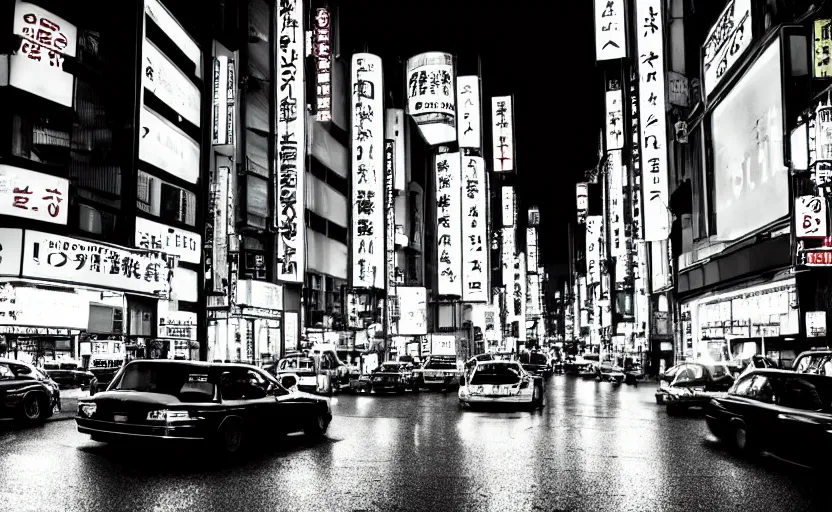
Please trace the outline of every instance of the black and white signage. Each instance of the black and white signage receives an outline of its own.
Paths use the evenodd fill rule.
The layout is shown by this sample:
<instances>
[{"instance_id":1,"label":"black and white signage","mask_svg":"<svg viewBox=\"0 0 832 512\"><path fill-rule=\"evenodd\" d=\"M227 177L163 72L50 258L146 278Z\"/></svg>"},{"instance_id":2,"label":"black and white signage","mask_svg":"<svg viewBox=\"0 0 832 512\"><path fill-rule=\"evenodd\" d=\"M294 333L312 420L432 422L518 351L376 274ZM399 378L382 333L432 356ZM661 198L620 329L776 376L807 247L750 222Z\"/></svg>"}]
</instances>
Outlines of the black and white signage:
<instances>
[{"instance_id":1,"label":"black and white signage","mask_svg":"<svg viewBox=\"0 0 832 512\"><path fill-rule=\"evenodd\" d=\"M63 225L67 224L68 200L68 180L50 175L8 165L0 165L0 214Z\"/></svg>"},{"instance_id":2,"label":"black and white signage","mask_svg":"<svg viewBox=\"0 0 832 512\"><path fill-rule=\"evenodd\" d=\"M588 284L601 283L601 270L600 266L601 252L602 216L598 215L592 215L586 217L586 264Z\"/></svg>"},{"instance_id":3,"label":"black and white signage","mask_svg":"<svg viewBox=\"0 0 832 512\"><path fill-rule=\"evenodd\" d=\"M491 120L492 142L493 168L493 172L510 172L515 171L514 138L514 124L512 100L511 96L491 97Z\"/></svg>"},{"instance_id":4,"label":"black and white signage","mask_svg":"<svg viewBox=\"0 0 832 512\"><path fill-rule=\"evenodd\" d=\"M183 132L144 105L140 115L139 156L141 160L192 184L196 183L199 177L200 146L196 142Z\"/></svg>"},{"instance_id":5,"label":"black and white signage","mask_svg":"<svg viewBox=\"0 0 832 512\"><path fill-rule=\"evenodd\" d=\"M576 183L576 200L578 220L579 223L583 223L585 219L588 209L588 188L587 183Z\"/></svg>"},{"instance_id":6,"label":"black and white signage","mask_svg":"<svg viewBox=\"0 0 832 512\"><path fill-rule=\"evenodd\" d=\"M305 132L306 112L304 70L303 60L304 52L304 19L303 0L286 0L281 2L278 12L278 39L277 74L280 78L280 84L277 88L278 119L277 126L277 160L278 170L275 185L277 244L277 279L284 282L302 283L305 276L305 167L306 141Z\"/></svg>"},{"instance_id":7,"label":"black and white signage","mask_svg":"<svg viewBox=\"0 0 832 512\"><path fill-rule=\"evenodd\" d=\"M393 140L394 160L393 170L394 174L394 189L400 191L404 191L407 183L406 177L405 154L405 127L406 121L405 114L403 109L386 109L385 134L385 139Z\"/></svg>"},{"instance_id":8,"label":"black and white signage","mask_svg":"<svg viewBox=\"0 0 832 512\"><path fill-rule=\"evenodd\" d=\"M461 229L461 198L460 175L460 153L444 153L436 156L436 199L438 275L438 295L448 295L461 296L463 287L460 273L462 256Z\"/></svg>"},{"instance_id":9,"label":"black and white signage","mask_svg":"<svg viewBox=\"0 0 832 512\"><path fill-rule=\"evenodd\" d=\"M502 186L502 194L501 209L502 213L501 217L503 226L514 226L515 198L515 194L513 186Z\"/></svg>"},{"instance_id":10,"label":"black and white signage","mask_svg":"<svg viewBox=\"0 0 832 512\"><path fill-rule=\"evenodd\" d=\"M145 89L151 92L163 102L184 118L198 127L200 123L200 116L201 94L196 85L151 42L145 38L142 49L144 62L142 77L142 84Z\"/></svg>"},{"instance_id":11,"label":"black and white signage","mask_svg":"<svg viewBox=\"0 0 832 512\"><path fill-rule=\"evenodd\" d=\"M619 59L626 57L626 31L627 27L624 8L625 0L594 0L595 36L596 60L601 61Z\"/></svg>"},{"instance_id":12,"label":"black and white signage","mask_svg":"<svg viewBox=\"0 0 832 512\"><path fill-rule=\"evenodd\" d=\"M458 114L457 130L459 147L464 148L481 148L481 122L480 81L478 76L474 75L468 76L461 76L457 78L457 98Z\"/></svg>"},{"instance_id":13,"label":"black and white signage","mask_svg":"<svg viewBox=\"0 0 832 512\"><path fill-rule=\"evenodd\" d=\"M729 0L728 4L710 30L703 46L704 50L704 88L707 95L711 93L740 58L752 42L752 21L751 0Z\"/></svg>"},{"instance_id":14,"label":"black and white signage","mask_svg":"<svg viewBox=\"0 0 832 512\"><path fill-rule=\"evenodd\" d=\"M457 136L455 120L456 112L456 97L454 89L453 55L447 53L437 52L428 52L409 58L406 65L406 75L407 113L412 116L428 145L433 145L455 141Z\"/></svg>"},{"instance_id":15,"label":"black and white signage","mask_svg":"<svg viewBox=\"0 0 832 512\"><path fill-rule=\"evenodd\" d=\"M331 14L326 8L318 8L315 15L312 53L314 57L316 66L316 120L324 122L331 120L332 114L331 101L332 97L331 70Z\"/></svg>"},{"instance_id":16,"label":"black and white signage","mask_svg":"<svg viewBox=\"0 0 832 512\"><path fill-rule=\"evenodd\" d=\"M173 270L169 268L166 260L158 254L135 250L26 229L21 277L40 279L93 286L153 295L163 295L168 293L173 277Z\"/></svg>"},{"instance_id":17,"label":"black and white signage","mask_svg":"<svg viewBox=\"0 0 832 512\"><path fill-rule=\"evenodd\" d=\"M663 31L663 13L661 0L636 0L636 18L643 21L641 28L636 31L639 51L638 67L639 85L638 109L640 116L641 148L640 155L642 166L643 219L644 237L645 241L659 241L668 239L670 231L669 209L666 117L665 110L665 81Z\"/></svg>"},{"instance_id":18,"label":"black and white signage","mask_svg":"<svg viewBox=\"0 0 832 512\"><path fill-rule=\"evenodd\" d=\"M825 238L828 234L828 223L826 198L821 196L816 196L808 195L795 198L795 236L798 238Z\"/></svg>"},{"instance_id":19,"label":"black and white signage","mask_svg":"<svg viewBox=\"0 0 832 512\"><path fill-rule=\"evenodd\" d=\"M463 273L463 286L462 299L466 302L488 302L488 281L486 272L488 268L487 219L488 221L485 167L484 161L481 157L462 154L462 207Z\"/></svg>"},{"instance_id":20,"label":"black and white signage","mask_svg":"<svg viewBox=\"0 0 832 512\"><path fill-rule=\"evenodd\" d=\"M137 247L144 249L163 252L178 256L183 262L199 264L201 256L201 235L196 233L158 223L141 217L136 217L136 225L135 242Z\"/></svg>"},{"instance_id":21,"label":"black and white signage","mask_svg":"<svg viewBox=\"0 0 832 512\"><path fill-rule=\"evenodd\" d=\"M606 125L605 138L607 151L622 149L624 142L624 138L625 132L623 124L623 97L620 87L606 92Z\"/></svg>"},{"instance_id":22,"label":"black and white signage","mask_svg":"<svg viewBox=\"0 0 832 512\"><path fill-rule=\"evenodd\" d=\"M384 256L384 168L383 85L382 62L378 56L365 53L360 53L352 55L351 74L352 180L352 286L358 288L371 288L384 289L385 271Z\"/></svg>"},{"instance_id":23,"label":"black and white signage","mask_svg":"<svg viewBox=\"0 0 832 512\"><path fill-rule=\"evenodd\" d=\"M212 112L212 145L227 145L234 144L235 106L236 101L235 96L236 85L235 72L235 61L224 55L220 55L214 58Z\"/></svg>"}]
</instances>

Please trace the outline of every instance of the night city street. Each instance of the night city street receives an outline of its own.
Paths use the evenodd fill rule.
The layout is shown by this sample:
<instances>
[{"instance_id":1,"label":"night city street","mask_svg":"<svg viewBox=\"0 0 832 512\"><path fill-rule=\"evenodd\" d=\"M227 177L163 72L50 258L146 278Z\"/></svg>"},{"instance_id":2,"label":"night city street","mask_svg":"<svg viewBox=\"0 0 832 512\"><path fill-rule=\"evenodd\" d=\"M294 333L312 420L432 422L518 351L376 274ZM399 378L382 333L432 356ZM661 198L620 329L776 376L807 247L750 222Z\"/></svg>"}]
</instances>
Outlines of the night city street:
<instances>
[{"instance_id":1,"label":"night city street","mask_svg":"<svg viewBox=\"0 0 832 512\"><path fill-rule=\"evenodd\" d=\"M455 392L396 396L338 396L332 399L334 418L325 440L308 447L301 436L287 438L278 449L263 449L232 466L215 465L192 451L115 451L76 432L75 421L49 421L42 428L20 429L6 425L0 434L0 510L30 511L133 510L330 510L347 511L444 510L591 510L830 510L828 484L817 474L768 458L753 462L737 458L708 436L704 422L696 416L670 417L653 401L654 383L618 386L557 374L548 381L546 407L541 411L460 411Z\"/></svg>"}]
</instances>

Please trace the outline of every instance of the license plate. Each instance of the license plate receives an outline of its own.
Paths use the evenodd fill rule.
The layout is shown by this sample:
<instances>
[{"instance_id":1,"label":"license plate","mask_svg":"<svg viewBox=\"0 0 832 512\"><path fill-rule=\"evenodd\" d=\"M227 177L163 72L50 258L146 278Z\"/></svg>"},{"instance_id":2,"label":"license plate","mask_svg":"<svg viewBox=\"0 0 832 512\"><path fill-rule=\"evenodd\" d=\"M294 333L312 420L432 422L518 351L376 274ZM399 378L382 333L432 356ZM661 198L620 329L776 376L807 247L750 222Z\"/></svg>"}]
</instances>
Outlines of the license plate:
<instances>
[{"instance_id":1,"label":"license plate","mask_svg":"<svg viewBox=\"0 0 832 512\"><path fill-rule=\"evenodd\" d=\"M128 418L126 415L119 415L117 414L113 416L115 422L127 422Z\"/></svg>"}]
</instances>

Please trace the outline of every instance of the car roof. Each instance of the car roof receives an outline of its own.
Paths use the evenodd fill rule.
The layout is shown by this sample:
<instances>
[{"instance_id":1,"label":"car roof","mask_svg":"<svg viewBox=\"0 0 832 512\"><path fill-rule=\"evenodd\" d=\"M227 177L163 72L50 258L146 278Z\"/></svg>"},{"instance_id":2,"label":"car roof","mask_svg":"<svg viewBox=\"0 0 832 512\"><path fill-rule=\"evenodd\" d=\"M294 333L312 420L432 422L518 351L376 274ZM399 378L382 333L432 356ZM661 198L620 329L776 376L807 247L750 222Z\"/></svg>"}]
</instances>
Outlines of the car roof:
<instances>
[{"instance_id":1,"label":"car roof","mask_svg":"<svg viewBox=\"0 0 832 512\"><path fill-rule=\"evenodd\" d=\"M213 363L205 361L181 360L157 359L137 359L130 362L127 366L139 363L150 363L162 365L168 365L189 366L208 369L215 368L223 369L224 368L229 369L242 368L263 370L262 369L254 365L246 363Z\"/></svg>"},{"instance_id":2,"label":"car roof","mask_svg":"<svg viewBox=\"0 0 832 512\"><path fill-rule=\"evenodd\" d=\"M4 358L0 358L0 363L12 364L16 364L30 367L34 367L34 365L33 364L17 360L10 359Z\"/></svg>"},{"instance_id":3,"label":"car roof","mask_svg":"<svg viewBox=\"0 0 832 512\"><path fill-rule=\"evenodd\" d=\"M828 376L813 374L799 373L791 370L787 370L770 368L757 368L751 371L746 375L766 375L771 376L775 375L788 376L794 376L798 375L802 377L807 376L811 379L821 378L822 379L832 379L832 377Z\"/></svg>"}]
</instances>

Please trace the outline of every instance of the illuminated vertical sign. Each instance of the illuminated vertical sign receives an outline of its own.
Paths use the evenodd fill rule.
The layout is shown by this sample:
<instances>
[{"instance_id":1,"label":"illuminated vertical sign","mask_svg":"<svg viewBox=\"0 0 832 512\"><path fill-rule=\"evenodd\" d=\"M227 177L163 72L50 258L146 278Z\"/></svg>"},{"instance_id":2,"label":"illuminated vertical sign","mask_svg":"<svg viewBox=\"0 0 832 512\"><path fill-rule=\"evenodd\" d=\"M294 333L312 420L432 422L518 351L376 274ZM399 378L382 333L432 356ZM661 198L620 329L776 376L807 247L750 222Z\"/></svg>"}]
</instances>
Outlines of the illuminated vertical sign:
<instances>
[{"instance_id":1,"label":"illuminated vertical sign","mask_svg":"<svg viewBox=\"0 0 832 512\"><path fill-rule=\"evenodd\" d=\"M526 243L527 265L529 272L536 272L538 265L538 250L537 229L532 227L526 228Z\"/></svg>"},{"instance_id":2,"label":"illuminated vertical sign","mask_svg":"<svg viewBox=\"0 0 832 512\"><path fill-rule=\"evenodd\" d=\"M704 89L708 96L724 78L726 74L736 63L751 44L753 36L751 0L730 0L716 22L711 28L703 46ZM659 0L654 0L658 11L660 4ZM657 17L661 23L661 13ZM643 53L639 45L640 53Z\"/></svg>"},{"instance_id":3,"label":"illuminated vertical sign","mask_svg":"<svg viewBox=\"0 0 832 512\"><path fill-rule=\"evenodd\" d=\"M394 190L404 191L406 186L405 149L405 115L403 109L386 109L385 132L385 139L394 141L394 163L393 167L394 175Z\"/></svg>"},{"instance_id":4,"label":"illuminated vertical sign","mask_svg":"<svg viewBox=\"0 0 832 512\"><path fill-rule=\"evenodd\" d=\"M329 11L324 8L318 8L316 12L312 51L316 67L316 121L331 121L331 17Z\"/></svg>"},{"instance_id":5,"label":"illuminated vertical sign","mask_svg":"<svg viewBox=\"0 0 832 512\"><path fill-rule=\"evenodd\" d=\"M608 90L606 93L606 129L605 133L606 145L606 150L609 151L622 149L624 144L624 137L626 133L623 124L623 95L617 81L615 81L615 89Z\"/></svg>"},{"instance_id":6,"label":"illuminated vertical sign","mask_svg":"<svg viewBox=\"0 0 832 512\"><path fill-rule=\"evenodd\" d=\"M233 217L233 198L230 194L231 189L230 184L231 176L230 167L221 166L216 169L216 178L210 204L212 209L213 227L212 259L213 263L213 291L228 293L228 241L229 213Z\"/></svg>"},{"instance_id":7,"label":"illuminated vertical sign","mask_svg":"<svg viewBox=\"0 0 832 512\"><path fill-rule=\"evenodd\" d=\"M624 0L594 0L595 37L596 57L597 61L620 59L626 57L626 26L624 14Z\"/></svg>"},{"instance_id":8,"label":"illuminated vertical sign","mask_svg":"<svg viewBox=\"0 0 832 512\"><path fill-rule=\"evenodd\" d=\"M393 185L395 169L395 143L391 140L385 140L384 150L385 152L385 193L384 197L385 219L385 251L386 279L385 286L388 297L395 294L396 279L395 270L396 263L395 242L395 212L394 189Z\"/></svg>"},{"instance_id":9,"label":"illuminated vertical sign","mask_svg":"<svg viewBox=\"0 0 832 512\"><path fill-rule=\"evenodd\" d=\"M584 222L588 209L588 187L587 183L576 183L576 200L578 220L579 224Z\"/></svg>"},{"instance_id":10,"label":"illuminated vertical sign","mask_svg":"<svg viewBox=\"0 0 832 512\"><path fill-rule=\"evenodd\" d=\"M825 19L816 19L814 22L814 42L813 46L814 52L814 78L826 78L832 76L832 19Z\"/></svg>"},{"instance_id":11,"label":"illuminated vertical sign","mask_svg":"<svg viewBox=\"0 0 832 512\"><path fill-rule=\"evenodd\" d=\"M486 270L488 266L487 235L487 198L485 168L484 160L480 157L471 155L464 151L462 157L462 208L463 274L463 287L462 300L466 302L487 302L489 289Z\"/></svg>"},{"instance_id":12,"label":"illuminated vertical sign","mask_svg":"<svg viewBox=\"0 0 832 512\"><path fill-rule=\"evenodd\" d=\"M527 281L526 274L525 255L521 252L513 261L514 274L513 275L513 312L516 320L519 321L518 338L519 341L526 341L526 329L525 325L526 319L526 289Z\"/></svg>"},{"instance_id":13,"label":"illuminated vertical sign","mask_svg":"<svg viewBox=\"0 0 832 512\"><path fill-rule=\"evenodd\" d=\"M235 97L235 61L221 54L214 59L213 93L212 104L212 145L229 145L234 143Z\"/></svg>"},{"instance_id":14,"label":"illuminated vertical sign","mask_svg":"<svg viewBox=\"0 0 832 512\"><path fill-rule=\"evenodd\" d=\"M621 159L621 150L608 152L607 171L609 187L609 206L610 252L610 256L620 258L627 255L626 244L624 214L624 198L623 194L624 178L624 170Z\"/></svg>"},{"instance_id":15,"label":"illuminated vertical sign","mask_svg":"<svg viewBox=\"0 0 832 512\"><path fill-rule=\"evenodd\" d=\"M512 226L507 228L502 228L501 235L501 267L502 283L506 291L510 294L513 287L513 264L515 256L515 231Z\"/></svg>"},{"instance_id":16,"label":"illuminated vertical sign","mask_svg":"<svg viewBox=\"0 0 832 512\"><path fill-rule=\"evenodd\" d=\"M409 58L406 64L406 75L407 113L411 115L428 145L435 145L455 141L457 135L455 119L456 115L456 96L454 90L454 79L453 56L447 53L437 52L428 52Z\"/></svg>"},{"instance_id":17,"label":"illuminated vertical sign","mask_svg":"<svg viewBox=\"0 0 832 512\"><path fill-rule=\"evenodd\" d=\"M637 30L638 50L639 54L638 63L639 89L638 111L640 115L642 179L644 240L649 241L667 240L669 233L668 179L667 144L665 106L665 84L662 5L661 0L636 0L636 18L644 21Z\"/></svg>"},{"instance_id":18,"label":"illuminated vertical sign","mask_svg":"<svg viewBox=\"0 0 832 512\"><path fill-rule=\"evenodd\" d=\"M632 82L630 93L631 115L631 129L630 133L632 172L633 179L630 181L629 192L631 220L632 224L631 231L633 239L643 239L642 229L641 210L641 185L642 181L641 174L639 125L638 116L638 97L636 84Z\"/></svg>"},{"instance_id":19,"label":"illuminated vertical sign","mask_svg":"<svg viewBox=\"0 0 832 512\"><path fill-rule=\"evenodd\" d=\"M277 133L277 174L275 182L277 244L277 279L286 282L303 283L305 274L305 186L305 130L306 112L303 57L304 51L303 0L285 0L278 11L278 37L279 43L276 76L281 77L277 93L278 114Z\"/></svg>"},{"instance_id":20,"label":"illuminated vertical sign","mask_svg":"<svg viewBox=\"0 0 832 512\"><path fill-rule=\"evenodd\" d=\"M438 295L446 295L461 296L463 289L460 272L462 260L461 203L460 168L460 153L444 153L436 156L436 210L437 226L436 230L438 265Z\"/></svg>"},{"instance_id":21,"label":"illuminated vertical sign","mask_svg":"<svg viewBox=\"0 0 832 512\"><path fill-rule=\"evenodd\" d=\"M478 76L474 75L472 76L462 76L457 78L457 107L458 111L457 132L459 147L481 149L481 126L480 81Z\"/></svg>"},{"instance_id":22,"label":"illuminated vertical sign","mask_svg":"<svg viewBox=\"0 0 832 512\"><path fill-rule=\"evenodd\" d=\"M492 142L493 168L493 172L509 172L516 171L515 165L514 142L514 124L512 100L511 96L491 97L491 120Z\"/></svg>"},{"instance_id":23,"label":"illuminated vertical sign","mask_svg":"<svg viewBox=\"0 0 832 512\"><path fill-rule=\"evenodd\" d=\"M594 215L586 217L586 263L588 284L601 283L601 271L600 264L601 254L602 216L598 215Z\"/></svg>"},{"instance_id":24,"label":"illuminated vertical sign","mask_svg":"<svg viewBox=\"0 0 832 512\"><path fill-rule=\"evenodd\" d=\"M358 288L371 288L384 289L384 251L383 247L384 225L384 177L382 173L384 154L380 150L383 146L383 85L382 63L380 57L365 53L353 54L351 66L352 186L352 286Z\"/></svg>"}]
</instances>

